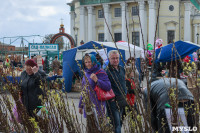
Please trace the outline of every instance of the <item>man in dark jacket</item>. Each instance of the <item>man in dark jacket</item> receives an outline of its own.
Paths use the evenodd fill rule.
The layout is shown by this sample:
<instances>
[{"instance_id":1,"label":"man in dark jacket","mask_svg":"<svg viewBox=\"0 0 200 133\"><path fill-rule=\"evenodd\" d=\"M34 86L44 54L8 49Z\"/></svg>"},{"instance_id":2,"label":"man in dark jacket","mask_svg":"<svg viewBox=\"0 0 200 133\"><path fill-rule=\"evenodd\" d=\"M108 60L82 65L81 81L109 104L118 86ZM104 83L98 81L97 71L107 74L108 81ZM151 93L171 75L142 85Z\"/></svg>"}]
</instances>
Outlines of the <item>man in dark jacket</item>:
<instances>
[{"instance_id":1,"label":"man in dark jacket","mask_svg":"<svg viewBox=\"0 0 200 133\"><path fill-rule=\"evenodd\" d=\"M112 99L107 102L107 107L108 115L110 118L112 122L115 129L115 133L121 133L122 121L121 122L122 118L123 110L124 107L120 106L120 103L118 102L122 102L125 100L126 103L126 94L127 92L125 78L125 70L123 67L119 66L119 54L117 50L113 50L109 52L109 64L107 69L106 72L111 83L111 86L116 97L115 99ZM118 100L116 99L120 99L120 101Z\"/></svg>"},{"instance_id":2,"label":"man in dark jacket","mask_svg":"<svg viewBox=\"0 0 200 133\"><path fill-rule=\"evenodd\" d=\"M177 80L177 87L176 84L176 79L174 78L166 78L158 79L154 78L151 84L150 93L150 100L151 116L151 120L152 128L160 133L166 133L170 132L166 118L165 111L165 104L170 104L169 94L170 88L178 88L178 99L179 103L178 107L186 107L186 104L188 108L189 107L192 105L194 99L192 94L188 89L184 82L178 79ZM193 111L194 110L190 109L188 111L187 123L188 121L188 126L192 127L193 125L193 120L194 120L192 115ZM144 90L145 104L147 109L148 97L148 93L146 87ZM162 120L165 120L165 126L162 125Z\"/></svg>"},{"instance_id":3,"label":"man in dark jacket","mask_svg":"<svg viewBox=\"0 0 200 133\"><path fill-rule=\"evenodd\" d=\"M49 73L49 63L48 56L46 56L44 62L44 66L43 67L45 72L48 73Z\"/></svg>"},{"instance_id":4,"label":"man in dark jacket","mask_svg":"<svg viewBox=\"0 0 200 133\"><path fill-rule=\"evenodd\" d=\"M22 102L26 108L30 116L34 116L33 113L34 110L37 109L37 106L41 106L41 101L38 97L41 95L44 95L43 91L40 87L41 83L42 80L43 82L46 77L46 75L44 71L40 71L37 65L38 64L33 61L35 60L30 59L25 62L25 64L26 70L22 72L21 77L21 84L22 98Z\"/></svg>"},{"instance_id":5,"label":"man in dark jacket","mask_svg":"<svg viewBox=\"0 0 200 133\"><path fill-rule=\"evenodd\" d=\"M58 74L59 68L60 70L60 65L61 67L60 61L59 61L57 56L55 56L55 58L52 63L51 66L54 72L54 74Z\"/></svg>"}]
</instances>

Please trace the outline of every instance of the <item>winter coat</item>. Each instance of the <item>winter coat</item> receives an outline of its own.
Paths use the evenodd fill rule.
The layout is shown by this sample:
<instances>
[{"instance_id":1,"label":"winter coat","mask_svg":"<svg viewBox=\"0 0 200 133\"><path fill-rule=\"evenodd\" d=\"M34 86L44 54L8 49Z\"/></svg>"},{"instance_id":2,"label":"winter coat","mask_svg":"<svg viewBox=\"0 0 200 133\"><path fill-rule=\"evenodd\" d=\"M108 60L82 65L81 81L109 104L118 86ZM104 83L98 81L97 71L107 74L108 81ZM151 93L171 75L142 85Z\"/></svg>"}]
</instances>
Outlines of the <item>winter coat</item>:
<instances>
[{"instance_id":1,"label":"winter coat","mask_svg":"<svg viewBox=\"0 0 200 133\"><path fill-rule=\"evenodd\" d=\"M151 83L150 94L150 106L152 111L151 112L151 116L152 126L155 127L156 127L155 125L157 122L160 115L161 113L162 115L164 108L165 110L165 105L166 103L170 104L170 100L168 94L170 88L176 88L176 79L174 78L161 78L163 79L156 80ZM189 100L193 101L194 99L193 95L192 94L188 89L184 82L179 79L177 79L178 81L177 85L178 91L178 100ZM148 97L148 94L147 89L145 89L144 94L145 102L145 106L147 110Z\"/></svg>"},{"instance_id":2,"label":"winter coat","mask_svg":"<svg viewBox=\"0 0 200 133\"><path fill-rule=\"evenodd\" d=\"M125 70L122 66L118 66L119 69L117 70L114 68L109 64L106 70L106 72L111 83L111 88L112 86L113 91L115 94L115 96L121 96L122 94L125 95L127 94L127 92L125 78Z\"/></svg>"},{"instance_id":3,"label":"winter coat","mask_svg":"<svg viewBox=\"0 0 200 133\"><path fill-rule=\"evenodd\" d=\"M14 67L17 67L18 66L18 62L14 61L13 64Z\"/></svg>"},{"instance_id":4,"label":"winter coat","mask_svg":"<svg viewBox=\"0 0 200 133\"><path fill-rule=\"evenodd\" d=\"M111 85L108 77L106 73L103 69L100 69L101 67L102 66L96 65L94 66L90 69L85 69L85 75L84 77L83 75L82 84L83 89L87 85L86 91L89 93L90 96L89 97L91 101L95 106L97 113L102 116L104 113L105 115L105 106L106 102L104 101L99 101L97 98L96 92L94 90L95 86L97 85L102 89L106 91L109 91L111 89ZM93 72L94 74L99 71L100 70L100 72L104 72L103 73L99 73L96 75L98 79L97 83L94 82L90 77L90 76ZM81 95L79 104L79 108L83 108L83 110L85 105L83 102L83 95ZM86 113L84 109L84 118L85 116L86 118ZM88 80L89 83L89 85L88 87L87 84L88 86L87 81ZM86 77L87 79L86 81L85 77Z\"/></svg>"},{"instance_id":5,"label":"winter coat","mask_svg":"<svg viewBox=\"0 0 200 133\"><path fill-rule=\"evenodd\" d=\"M40 83L42 79L42 82L46 77L46 73L43 71L38 70L38 72L34 74L30 75L27 74L26 71L23 71L21 75L21 82L20 86L21 84L22 98L22 102L28 111L33 110L37 108L37 106L39 106L41 105L41 101L38 97L41 95L44 95L43 91L40 87Z\"/></svg>"},{"instance_id":6,"label":"winter coat","mask_svg":"<svg viewBox=\"0 0 200 133\"><path fill-rule=\"evenodd\" d=\"M48 72L49 68L49 61L46 59L45 58L43 68L45 71L46 72Z\"/></svg>"},{"instance_id":7,"label":"winter coat","mask_svg":"<svg viewBox=\"0 0 200 133\"><path fill-rule=\"evenodd\" d=\"M169 88L176 88L176 80L175 78L171 78L171 87L170 84L170 78L164 78L155 81L151 83L150 94L150 98L153 106L153 108L155 104L157 108L155 109L160 110L161 110L165 108L165 104L168 103L169 103L169 98L168 94ZM178 100L182 100L185 99L190 100L194 100L194 98L192 94L188 89L184 82L178 79L178 92L179 90L178 96ZM145 98L147 98L147 88L145 91ZM147 99L146 100L147 102Z\"/></svg>"}]
</instances>

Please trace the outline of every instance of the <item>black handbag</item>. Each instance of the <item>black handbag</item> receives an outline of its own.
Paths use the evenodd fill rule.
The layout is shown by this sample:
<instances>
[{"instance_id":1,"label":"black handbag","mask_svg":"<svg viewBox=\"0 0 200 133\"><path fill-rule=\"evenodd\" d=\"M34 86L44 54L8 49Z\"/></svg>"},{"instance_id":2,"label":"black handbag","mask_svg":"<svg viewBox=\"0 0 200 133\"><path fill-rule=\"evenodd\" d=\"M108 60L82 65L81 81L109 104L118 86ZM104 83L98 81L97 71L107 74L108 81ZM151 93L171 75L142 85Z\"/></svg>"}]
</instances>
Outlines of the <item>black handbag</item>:
<instances>
[{"instance_id":1,"label":"black handbag","mask_svg":"<svg viewBox=\"0 0 200 133\"><path fill-rule=\"evenodd\" d=\"M115 96L115 99L116 103L120 109L125 108L127 105L128 107L128 104L126 100L126 96L121 95L119 96Z\"/></svg>"}]
</instances>

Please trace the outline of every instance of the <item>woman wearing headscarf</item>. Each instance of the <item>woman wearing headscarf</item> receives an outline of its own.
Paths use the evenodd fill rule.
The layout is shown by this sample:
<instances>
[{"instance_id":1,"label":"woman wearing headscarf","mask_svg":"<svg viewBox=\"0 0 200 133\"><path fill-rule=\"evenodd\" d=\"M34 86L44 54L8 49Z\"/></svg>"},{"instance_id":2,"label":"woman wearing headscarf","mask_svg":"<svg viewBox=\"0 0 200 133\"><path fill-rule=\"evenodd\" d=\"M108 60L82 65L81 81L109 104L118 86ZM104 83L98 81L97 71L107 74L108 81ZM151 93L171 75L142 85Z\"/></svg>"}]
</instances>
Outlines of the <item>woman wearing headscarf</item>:
<instances>
[{"instance_id":1,"label":"woman wearing headscarf","mask_svg":"<svg viewBox=\"0 0 200 133\"><path fill-rule=\"evenodd\" d=\"M84 88L86 89L86 93L89 94L89 98L91 102L95 105L95 108L97 112L97 116L100 117L104 115L105 113L105 101L100 101L97 99L97 95L95 91L94 90L95 86L97 85L102 89L106 91L110 91L111 87L111 85L108 77L106 73L101 67L98 63L97 65L97 61L94 55L88 54L87 54L83 57L82 62L82 63L85 74L83 77L82 82L82 86L83 90ZM86 117L86 112L87 114L85 107L84 98L82 97L84 97L83 93L82 93L79 104L79 113L82 114L84 109L84 117Z\"/></svg>"},{"instance_id":2,"label":"woman wearing headscarf","mask_svg":"<svg viewBox=\"0 0 200 133\"><path fill-rule=\"evenodd\" d=\"M26 70L22 72L21 77L21 86L22 98L22 102L26 108L28 112L28 114L32 117L34 116L33 112L36 108L37 110L37 106L41 106L41 100L38 98L39 96L44 94L42 89L40 87L41 80L45 80L43 79L47 76L46 75L44 71L40 71L37 65L33 59L30 59L25 62L25 68Z\"/></svg>"}]
</instances>

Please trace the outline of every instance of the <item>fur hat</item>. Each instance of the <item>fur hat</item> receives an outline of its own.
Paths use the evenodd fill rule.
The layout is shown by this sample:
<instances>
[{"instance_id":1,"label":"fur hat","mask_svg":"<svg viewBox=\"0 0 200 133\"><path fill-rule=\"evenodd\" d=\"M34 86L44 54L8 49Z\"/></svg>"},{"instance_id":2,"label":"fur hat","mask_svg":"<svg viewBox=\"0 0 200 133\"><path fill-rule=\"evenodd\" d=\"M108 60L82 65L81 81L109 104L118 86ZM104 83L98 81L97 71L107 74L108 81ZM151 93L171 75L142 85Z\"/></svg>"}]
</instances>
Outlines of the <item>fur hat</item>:
<instances>
[{"instance_id":1,"label":"fur hat","mask_svg":"<svg viewBox=\"0 0 200 133\"><path fill-rule=\"evenodd\" d=\"M38 65L37 64L33 59L32 59L30 59L26 61L25 64L25 65L33 67Z\"/></svg>"}]
</instances>

